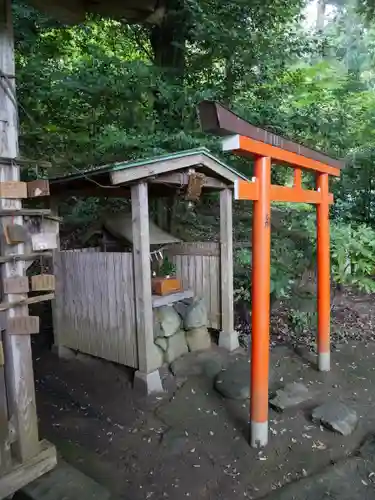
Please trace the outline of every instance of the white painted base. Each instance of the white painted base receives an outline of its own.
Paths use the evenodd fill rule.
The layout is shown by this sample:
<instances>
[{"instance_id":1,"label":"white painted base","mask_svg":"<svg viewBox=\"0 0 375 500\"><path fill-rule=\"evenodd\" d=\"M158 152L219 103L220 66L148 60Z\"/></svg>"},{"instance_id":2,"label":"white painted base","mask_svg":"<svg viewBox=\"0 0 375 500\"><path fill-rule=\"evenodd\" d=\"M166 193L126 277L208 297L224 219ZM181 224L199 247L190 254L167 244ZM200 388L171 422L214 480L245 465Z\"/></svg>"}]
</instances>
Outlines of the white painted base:
<instances>
[{"instance_id":1,"label":"white painted base","mask_svg":"<svg viewBox=\"0 0 375 500\"><path fill-rule=\"evenodd\" d=\"M260 423L256 422L251 422L251 428L250 443L251 447L255 448L259 448L267 446L268 441L268 421Z\"/></svg>"},{"instance_id":2,"label":"white painted base","mask_svg":"<svg viewBox=\"0 0 375 500\"><path fill-rule=\"evenodd\" d=\"M219 347L222 347L226 349L231 352L239 348L239 346L238 335L236 331L228 332L221 331L219 337Z\"/></svg>"},{"instance_id":3,"label":"white painted base","mask_svg":"<svg viewBox=\"0 0 375 500\"><path fill-rule=\"evenodd\" d=\"M318 363L319 371L330 371L330 352L326 352L328 353L319 353L318 356Z\"/></svg>"},{"instance_id":4,"label":"white painted base","mask_svg":"<svg viewBox=\"0 0 375 500\"><path fill-rule=\"evenodd\" d=\"M76 357L75 351L71 349L62 345L54 344L51 349L53 353L57 355L59 358L64 359L75 359Z\"/></svg>"},{"instance_id":5,"label":"white painted base","mask_svg":"<svg viewBox=\"0 0 375 500\"><path fill-rule=\"evenodd\" d=\"M164 392L159 371L158 369L148 374L138 371L135 372L134 379L133 387L135 391L137 391L143 395L149 395Z\"/></svg>"}]
</instances>

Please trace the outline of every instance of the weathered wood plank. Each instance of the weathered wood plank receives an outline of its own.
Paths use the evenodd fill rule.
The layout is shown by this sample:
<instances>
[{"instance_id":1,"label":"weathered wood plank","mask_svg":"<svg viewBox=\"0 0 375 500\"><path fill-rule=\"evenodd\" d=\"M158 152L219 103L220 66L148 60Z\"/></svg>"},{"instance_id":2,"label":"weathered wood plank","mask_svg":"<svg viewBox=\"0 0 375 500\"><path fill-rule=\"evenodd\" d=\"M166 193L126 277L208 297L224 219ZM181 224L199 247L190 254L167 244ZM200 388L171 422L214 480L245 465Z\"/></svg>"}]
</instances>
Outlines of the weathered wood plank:
<instances>
[{"instance_id":1,"label":"weathered wood plank","mask_svg":"<svg viewBox=\"0 0 375 500\"><path fill-rule=\"evenodd\" d=\"M5 380L4 357L3 346L0 333L0 348L1 352L0 357L1 357L0 370L0 478L9 469L11 465L11 461L10 448L8 442L8 413L7 406L6 387Z\"/></svg>"},{"instance_id":2,"label":"weathered wood plank","mask_svg":"<svg viewBox=\"0 0 375 500\"><path fill-rule=\"evenodd\" d=\"M133 367L137 367L137 362L134 308L134 289L131 282L133 273L133 259L132 254L75 252L59 252L59 258L63 263L56 272L56 294L63 294L63 300L57 296L58 309L56 319L60 323L56 326L61 335L61 345Z\"/></svg>"},{"instance_id":3,"label":"weathered wood plank","mask_svg":"<svg viewBox=\"0 0 375 500\"><path fill-rule=\"evenodd\" d=\"M38 180L29 181L27 184L27 193L29 198L33 198L40 197L49 196L50 192L49 185L49 181L45 179L36 179Z\"/></svg>"},{"instance_id":4,"label":"weathered wood plank","mask_svg":"<svg viewBox=\"0 0 375 500\"><path fill-rule=\"evenodd\" d=\"M189 181L189 171L182 171L180 172L174 172L167 174L159 175L150 181L154 184L166 184L175 186L180 188L183 186L187 186ZM206 176L204 180L203 188L220 189L224 189L228 185L214 177Z\"/></svg>"},{"instance_id":5,"label":"weathered wood plank","mask_svg":"<svg viewBox=\"0 0 375 500\"><path fill-rule=\"evenodd\" d=\"M54 344L59 346L59 334L58 330L60 322L58 318L59 310L61 310L61 306L59 307L61 296L61 284L58 285L55 279L55 293L56 299L51 303L52 309L53 332L54 340ZM57 268L58 270L61 263L60 255L59 253L60 247L60 243L59 224L57 230L57 236L56 240L57 244L56 250L52 254L52 267L53 273L54 275ZM59 210L59 204L57 200L51 197L49 199L49 210L52 216L58 218Z\"/></svg>"},{"instance_id":6,"label":"weathered wood plank","mask_svg":"<svg viewBox=\"0 0 375 500\"><path fill-rule=\"evenodd\" d=\"M20 298L19 300L15 300L11 302L4 302L0 303L0 312L9 310L16 307L20 307L26 305L34 304L39 303L45 301L53 300L55 298L55 294L53 293L49 293L51 294L43 294L38 296L32 297Z\"/></svg>"},{"instance_id":7,"label":"weathered wood plank","mask_svg":"<svg viewBox=\"0 0 375 500\"><path fill-rule=\"evenodd\" d=\"M102 328L101 316L98 310L99 307L101 307L100 296L100 286L101 288L100 277L101 277L99 273L95 272L94 275L93 300L93 304L94 310L93 315L90 319L90 326L92 333L95 337L96 350L99 357L104 357L103 344L103 335L107 332L100 332L101 326ZM95 269L99 268L100 262L100 253L93 253L93 261Z\"/></svg>"},{"instance_id":8,"label":"weathered wood plank","mask_svg":"<svg viewBox=\"0 0 375 500\"><path fill-rule=\"evenodd\" d=\"M229 334L234 331L233 294L233 245L232 241L233 237L232 206L232 190L226 189L220 192L220 253L221 259L220 263L221 289L221 330Z\"/></svg>"},{"instance_id":9,"label":"weathered wood plank","mask_svg":"<svg viewBox=\"0 0 375 500\"><path fill-rule=\"evenodd\" d=\"M108 330L110 334L108 341L112 359L118 362L118 355L119 351L118 336L119 326L117 318L118 300L119 299L118 295L117 284L118 276L115 272L115 268L114 253L107 253L107 271L108 293L108 299L109 303L108 312L108 320L109 326Z\"/></svg>"},{"instance_id":10,"label":"weathered wood plank","mask_svg":"<svg viewBox=\"0 0 375 500\"><path fill-rule=\"evenodd\" d=\"M195 293L191 290L183 290L185 291L174 293L169 295L163 296L158 296L156 295L152 296L152 305L154 309L157 308L164 306L173 304L174 303L185 299L194 297Z\"/></svg>"},{"instance_id":11,"label":"weathered wood plank","mask_svg":"<svg viewBox=\"0 0 375 500\"><path fill-rule=\"evenodd\" d=\"M31 289L34 291L51 291L55 290L55 276L50 274L42 274L40 275L35 275L31 277Z\"/></svg>"},{"instance_id":12,"label":"weathered wood plank","mask_svg":"<svg viewBox=\"0 0 375 500\"><path fill-rule=\"evenodd\" d=\"M22 293L24 294L29 292L29 281L27 276L15 276L13 277L5 278L3 281L3 292L6 294L13 294Z\"/></svg>"},{"instance_id":13,"label":"weathered wood plank","mask_svg":"<svg viewBox=\"0 0 375 500\"><path fill-rule=\"evenodd\" d=\"M13 445L14 454L22 461L26 461L38 453L39 447L34 381L31 351L30 336L8 335L13 332L6 331L3 337L6 362L5 369L9 412L13 417L16 430L17 440ZM15 79L2 78L2 84L0 88L0 111L2 116L7 118L0 122L0 157L15 158L18 154L18 127L17 110L15 104ZM11 0L0 0L0 68L7 75L15 75L12 20L11 15ZM24 251L24 244L9 247L1 237L1 256L7 256L16 252L21 256L19 260L12 258L6 263L7 257L2 257L6 262L2 267L2 278L25 275L25 264L22 255ZM20 182L20 169L18 165L0 164L0 182ZM22 205L20 198L12 199L0 198L0 210L16 210L21 209ZM20 216L1 217L1 228L3 235L5 226L13 223L22 225L24 219ZM7 318L28 315L27 305L16 309L10 309L6 314ZM16 297L12 294L3 295L2 300L12 302ZM0 497L5 497L1 493L0 486Z\"/></svg>"},{"instance_id":14,"label":"weathered wood plank","mask_svg":"<svg viewBox=\"0 0 375 500\"><path fill-rule=\"evenodd\" d=\"M27 184L24 182L16 181L10 180L12 181L0 181L0 197L7 199L14 199L18 200L23 198L27 198ZM11 113L14 114L14 111Z\"/></svg>"},{"instance_id":15,"label":"weathered wood plank","mask_svg":"<svg viewBox=\"0 0 375 500\"><path fill-rule=\"evenodd\" d=\"M139 361L139 368L141 372L148 373L154 369L150 364L150 349L154 347L151 287L150 250L149 231L148 189L147 183L141 182L131 187L132 209L133 256L135 281L136 322L137 326L138 353Z\"/></svg>"},{"instance_id":16,"label":"weathered wood plank","mask_svg":"<svg viewBox=\"0 0 375 500\"><path fill-rule=\"evenodd\" d=\"M6 474L0 477L0 498L3 499L14 494L14 493L54 468L57 463L57 459L55 447L47 441L42 441L37 453L32 457L23 463L18 465Z\"/></svg>"},{"instance_id":17,"label":"weathered wood plank","mask_svg":"<svg viewBox=\"0 0 375 500\"><path fill-rule=\"evenodd\" d=\"M128 366L134 366L135 368L139 368L138 345L137 341L137 337L131 332L136 332L136 318L135 295L135 282L133 261L133 257L132 253L126 253L129 280L127 282L126 289L127 303L129 304L128 311L130 311L129 319L130 321L130 328L128 332L127 337L130 346L132 342L132 351L129 349L128 356L129 356L131 352L133 353L133 364Z\"/></svg>"},{"instance_id":18,"label":"weathered wood plank","mask_svg":"<svg viewBox=\"0 0 375 500\"><path fill-rule=\"evenodd\" d=\"M174 244L169 246L166 252L169 256L184 255L188 255L211 256L220 256L220 247L218 242L186 242L184 243Z\"/></svg>"},{"instance_id":19,"label":"weathered wood plank","mask_svg":"<svg viewBox=\"0 0 375 500\"><path fill-rule=\"evenodd\" d=\"M40 323L38 316L20 316L16 317L8 318L7 323L7 329L8 335L26 335L35 334L39 333Z\"/></svg>"},{"instance_id":20,"label":"weathered wood plank","mask_svg":"<svg viewBox=\"0 0 375 500\"><path fill-rule=\"evenodd\" d=\"M7 264L11 266L15 267L15 264L21 264L25 261L35 260L41 257L52 257L53 254L50 252L34 252L26 255L21 253L15 254L12 253L7 255L2 255L0 258L0 264ZM16 245L12 246L12 250L15 247L25 246L23 245ZM13 274L15 274L15 270Z\"/></svg>"},{"instance_id":21,"label":"weathered wood plank","mask_svg":"<svg viewBox=\"0 0 375 500\"><path fill-rule=\"evenodd\" d=\"M61 324L61 319L63 308L62 297L63 299L64 293L63 284L60 279L59 281L55 280L55 299L52 304L52 315L53 327L54 345L58 346L60 342L59 341L60 333L59 329ZM61 253L58 251L53 252L52 267L53 271L55 275L61 276Z\"/></svg>"}]
</instances>

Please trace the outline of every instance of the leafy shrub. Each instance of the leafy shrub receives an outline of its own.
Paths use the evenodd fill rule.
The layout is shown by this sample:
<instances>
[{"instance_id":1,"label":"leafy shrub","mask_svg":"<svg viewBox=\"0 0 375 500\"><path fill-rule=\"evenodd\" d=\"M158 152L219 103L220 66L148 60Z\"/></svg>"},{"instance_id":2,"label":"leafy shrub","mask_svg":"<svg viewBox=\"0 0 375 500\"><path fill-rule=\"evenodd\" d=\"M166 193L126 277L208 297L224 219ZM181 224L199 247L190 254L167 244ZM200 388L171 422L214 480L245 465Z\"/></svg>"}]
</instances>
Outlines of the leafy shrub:
<instances>
[{"instance_id":1,"label":"leafy shrub","mask_svg":"<svg viewBox=\"0 0 375 500\"><path fill-rule=\"evenodd\" d=\"M311 267L316 261L316 217L314 212L303 208L292 212L287 232L282 234L272 234L271 259L271 281L270 286L271 300L290 297L293 292L293 286L302 275L304 270ZM331 279L336 284L354 286L367 293L375 293L375 288L375 230L365 224L358 225L346 223L342 221L332 221L330 233L331 239ZM240 299L250 302L251 298L251 271L252 255L250 249L241 249L234 254L235 299ZM295 318L292 322L301 323L300 318Z\"/></svg>"},{"instance_id":2,"label":"leafy shrub","mask_svg":"<svg viewBox=\"0 0 375 500\"><path fill-rule=\"evenodd\" d=\"M296 333L302 333L305 331L315 327L317 319L317 315L315 312L311 312L301 311L296 309L292 309L289 311L288 318L291 326Z\"/></svg>"},{"instance_id":3,"label":"leafy shrub","mask_svg":"<svg viewBox=\"0 0 375 500\"><path fill-rule=\"evenodd\" d=\"M375 232L370 226L363 224L358 225L342 222L333 221L330 228L331 250L331 273L332 279L336 284L356 286L360 290L369 293L375 292L375 282L373 279L375 272ZM316 227L315 216L309 216L304 219L303 225L307 231L315 254L316 252Z\"/></svg>"}]
</instances>

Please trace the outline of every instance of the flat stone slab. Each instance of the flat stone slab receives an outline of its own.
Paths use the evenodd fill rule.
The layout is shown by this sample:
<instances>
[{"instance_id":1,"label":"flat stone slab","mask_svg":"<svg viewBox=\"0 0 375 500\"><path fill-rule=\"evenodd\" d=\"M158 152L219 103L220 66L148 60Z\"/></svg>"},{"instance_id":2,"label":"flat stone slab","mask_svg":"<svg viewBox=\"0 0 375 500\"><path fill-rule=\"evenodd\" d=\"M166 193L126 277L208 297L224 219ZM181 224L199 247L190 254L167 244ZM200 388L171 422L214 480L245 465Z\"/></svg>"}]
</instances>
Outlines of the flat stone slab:
<instances>
[{"instance_id":1,"label":"flat stone slab","mask_svg":"<svg viewBox=\"0 0 375 500\"><path fill-rule=\"evenodd\" d=\"M283 411L289 408L297 406L311 399L312 395L310 394L308 389L305 385L301 383L294 382L288 384L282 389L276 391L276 396L270 401L270 405L275 409L279 411Z\"/></svg>"},{"instance_id":2,"label":"flat stone slab","mask_svg":"<svg viewBox=\"0 0 375 500\"><path fill-rule=\"evenodd\" d=\"M338 401L329 401L314 409L312 415L313 422L319 422L329 429L337 432L345 436L349 435L352 433L356 426L358 419L356 411L350 408Z\"/></svg>"},{"instance_id":3,"label":"flat stone slab","mask_svg":"<svg viewBox=\"0 0 375 500\"><path fill-rule=\"evenodd\" d=\"M110 500L110 493L104 488L96 482L70 465L59 459L58 464L54 470L48 473L31 483L21 490L24 495L32 500Z\"/></svg>"},{"instance_id":4,"label":"flat stone slab","mask_svg":"<svg viewBox=\"0 0 375 500\"><path fill-rule=\"evenodd\" d=\"M214 378L222 369L225 364L225 361L218 351L212 350L191 352L177 359L170 364L170 371L177 377L187 378L193 376L205 375L209 378Z\"/></svg>"},{"instance_id":5,"label":"flat stone slab","mask_svg":"<svg viewBox=\"0 0 375 500\"><path fill-rule=\"evenodd\" d=\"M240 358L233 362L223 371L218 374L215 380L215 389L223 396L230 399L242 400L250 398L250 361L246 358Z\"/></svg>"},{"instance_id":6,"label":"flat stone slab","mask_svg":"<svg viewBox=\"0 0 375 500\"><path fill-rule=\"evenodd\" d=\"M369 500L373 498L374 486L371 480L372 468L371 463L362 459L356 457L326 468L323 473L314 475L294 482L279 489L267 497L267 500Z\"/></svg>"}]
</instances>

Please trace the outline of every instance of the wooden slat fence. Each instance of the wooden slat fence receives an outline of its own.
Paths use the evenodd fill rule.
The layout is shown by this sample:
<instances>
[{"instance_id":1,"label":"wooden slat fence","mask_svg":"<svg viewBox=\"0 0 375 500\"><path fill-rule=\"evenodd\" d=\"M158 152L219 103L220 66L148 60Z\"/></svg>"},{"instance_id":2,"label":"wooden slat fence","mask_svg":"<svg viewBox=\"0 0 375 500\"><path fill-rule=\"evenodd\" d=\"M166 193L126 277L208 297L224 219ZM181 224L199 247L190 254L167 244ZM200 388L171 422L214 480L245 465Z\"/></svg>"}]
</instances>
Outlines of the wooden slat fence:
<instances>
[{"instance_id":1,"label":"wooden slat fence","mask_svg":"<svg viewBox=\"0 0 375 500\"><path fill-rule=\"evenodd\" d=\"M138 364L138 358L136 338L133 263L132 253L105 253L94 251L63 251L55 253L54 264L54 271L56 278L56 316L55 325L56 335L59 344L73 349L132 367L137 368Z\"/></svg>"},{"instance_id":2,"label":"wooden slat fence","mask_svg":"<svg viewBox=\"0 0 375 500\"><path fill-rule=\"evenodd\" d=\"M183 288L193 290L196 296L204 299L208 311L209 327L215 329L221 329L221 309L220 286L220 248L218 242L194 242L192 243L182 243L169 248L167 252L176 266L176 274L182 281Z\"/></svg>"},{"instance_id":3,"label":"wooden slat fence","mask_svg":"<svg viewBox=\"0 0 375 500\"><path fill-rule=\"evenodd\" d=\"M56 277L56 298L54 324L56 342L60 345L131 367L138 368L138 356L136 336L136 328L133 259L132 253L104 253L95 248L54 252L54 273ZM208 311L210 328L221 329L220 278L220 256L218 243L209 243L184 243L170 247L166 253L170 256L176 265L177 275L182 281L183 288L193 290L196 296L204 298Z\"/></svg>"}]
</instances>

